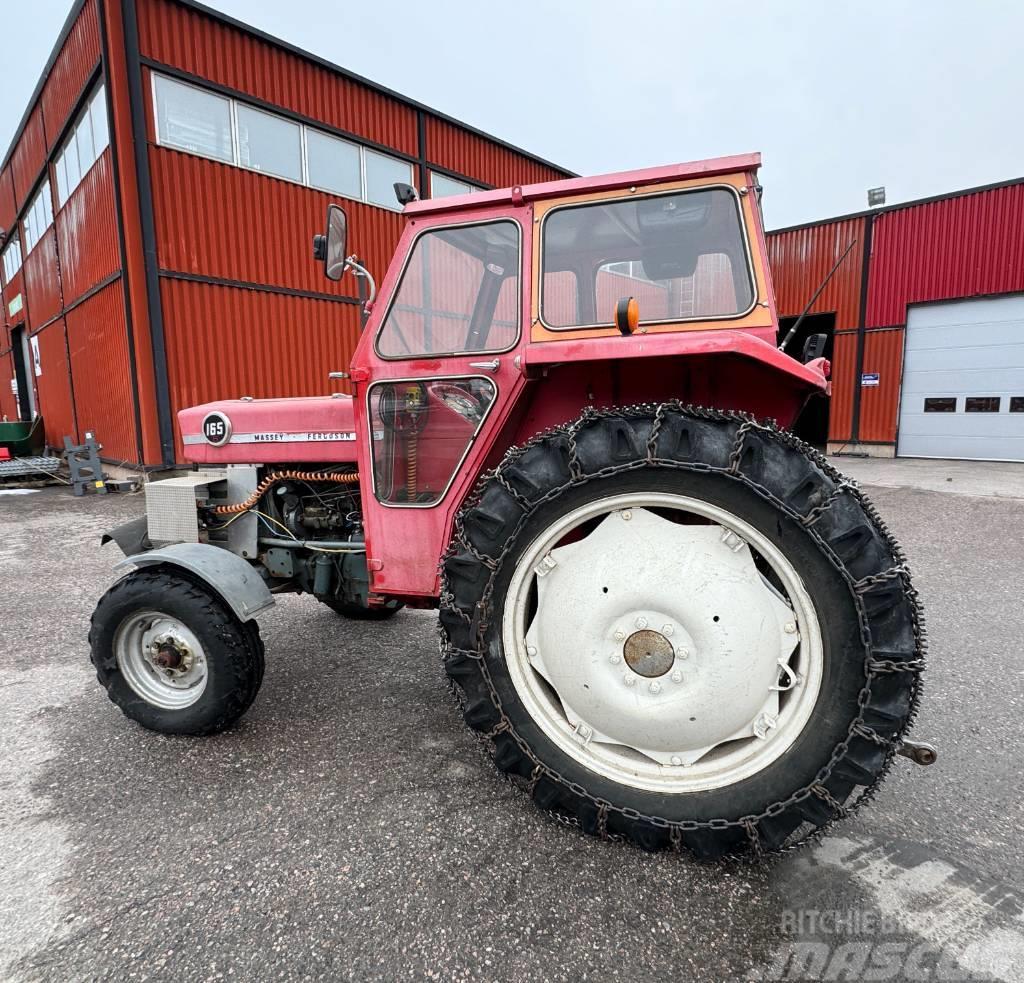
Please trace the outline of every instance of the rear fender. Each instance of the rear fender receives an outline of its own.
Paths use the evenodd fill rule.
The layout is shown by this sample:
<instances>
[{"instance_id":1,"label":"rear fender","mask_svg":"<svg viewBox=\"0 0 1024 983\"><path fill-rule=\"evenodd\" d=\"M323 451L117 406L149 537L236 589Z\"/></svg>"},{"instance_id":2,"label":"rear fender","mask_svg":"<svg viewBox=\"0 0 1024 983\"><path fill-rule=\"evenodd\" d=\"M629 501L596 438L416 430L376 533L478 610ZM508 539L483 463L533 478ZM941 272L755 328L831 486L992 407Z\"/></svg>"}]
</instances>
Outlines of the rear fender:
<instances>
[{"instance_id":1,"label":"rear fender","mask_svg":"<svg viewBox=\"0 0 1024 983\"><path fill-rule=\"evenodd\" d=\"M128 557L114 566L118 570L133 566L141 569L159 566L179 568L207 585L227 604L241 621L250 621L261 611L273 605L274 597L254 566L239 556L223 548L206 544L182 543Z\"/></svg>"},{"instance_id":2,"label":"rear fender","mask_svg":"<svg viewBox=\"0 0 1024 983\"><path fill-rule=\"evenodd\" d=\"M152 545L148 537L148 528L147 515L143 516L122 524L103 534L101 538L101 546L113 540L126 557L137 555L151 549Z\"/></svg>"}]
</instances>

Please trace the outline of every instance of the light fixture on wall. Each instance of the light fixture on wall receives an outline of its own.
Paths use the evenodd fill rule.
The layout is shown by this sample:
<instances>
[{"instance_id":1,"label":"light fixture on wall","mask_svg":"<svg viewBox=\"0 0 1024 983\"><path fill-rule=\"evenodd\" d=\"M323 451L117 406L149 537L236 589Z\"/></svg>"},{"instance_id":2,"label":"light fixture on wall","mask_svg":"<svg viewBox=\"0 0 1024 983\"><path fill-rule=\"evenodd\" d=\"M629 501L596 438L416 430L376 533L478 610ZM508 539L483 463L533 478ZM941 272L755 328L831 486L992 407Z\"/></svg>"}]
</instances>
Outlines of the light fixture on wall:
<instances>
[{"instance_id":1,"label":"light fixture on wall","mask_svg":"<svg viewBox=\"0 0 1024 983\"><path fill-rule=\"evenodd\" d=\"M884 206L886 199L886 190L884 186L868 189L867 193L868 207Z\"/></svg>"}]
</instances>

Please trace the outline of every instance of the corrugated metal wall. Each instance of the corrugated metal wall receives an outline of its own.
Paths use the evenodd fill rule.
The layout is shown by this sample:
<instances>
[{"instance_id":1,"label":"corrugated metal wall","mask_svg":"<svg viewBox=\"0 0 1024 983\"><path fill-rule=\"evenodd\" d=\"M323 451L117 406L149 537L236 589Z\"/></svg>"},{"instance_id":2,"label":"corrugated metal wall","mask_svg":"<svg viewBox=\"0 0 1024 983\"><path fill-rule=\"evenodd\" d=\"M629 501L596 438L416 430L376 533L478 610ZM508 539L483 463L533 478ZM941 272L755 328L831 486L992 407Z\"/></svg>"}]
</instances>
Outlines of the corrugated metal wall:
<instances>
[{"instance_id":1,"label":"corrugated metal wall","mask_svg":"<svg viewBox=\"0 0 1024 983\"><path fill-rule=\"evenodd\" d=\"M53 146L100 58L99 22L97 0L88 0L75 22L51 71L43 90L41 103L48 147Z\"/></svg>"},{"instance_id":2,"label":"corrugated metal wall","mask_svg":"<svg viewBox=\"0 0 1024 983\"><path fill-rule=\"evenodd\" d=\"M44 419L47 443L61 448L64 435L76 436L72 391L68 367L64 318L59 318L35 335L39 349L42 374L34 379L38 402Z\"/></svg>"},{"instance_id":3,"label":"corrugated metal wall","mask_svg":"<svg viewBox=\"0 0 1024 983\"><path fill-rule=\"evenodd\" d=\"M133 385L130 369L125 324L124 295L120 282L114 281L66 314L68 347L70 354L75 403L80 435L87 430L95 432L104 449L103 457L120 461L133 461L137 458L132 397Z\"/></svg>"},{"instance_id":4,"label":"corrugated metal wall","mask_svg":"<svg viewBox=\"0 0 1024 983\"><path fill-rule=\"evenodd\" d=\"M831 270L850 245L854 244L812 308L811 313L835 313L836 336L833 350L832 371L833 396L830 409L829 441L850 440L853 415L856 337L842 332L855 331L860 321L860 299L864 248L865 222L863 216L772 233L766 237L779 317L798 316Z\"/></svg>"},{"instance_id":5,"label":"corrugated metal wall","mask_svg":"<svg viewBox=\"0 0 1024 983\"><path fill-rule=\"evenodd\" d=\"M919 302L1024 290L1024 184L1016 184L883 213L876 217L869 284L867 322L869 327L905 324L907 305Z\"/></svg>"},{"instance_id":6,"label":"corrugated metal wall","mask_svg":"<svg viewBox=\"0 0 1024 983\"><path fill-rule=\"evenodd\" d=\"M879 385L861 388L859 440L870 442L894 442L896 438L897 412L902 371L904 329L875 330L866 332L865 339L863 373L878 373Z\"/></svg>"},{"instance_id":7,"label":"corrugated metal wall","mask_svg":"<svg viewBox=\"0 0 1024 983\"><path fill-rule=\"evenodd\" d=\"M33 332L43 327L61 312L63 306L58 271L55 233L52 227L45 232L40 240L25 258L22 271L25 288L25 302L29 313L28 324Z\"/></svg>"},{"instance_id":8,"label":"corrugated metal wall","mask_svg":"<svg viewBox=\"0 0 1024 983\"><path fill-rule=\"evenodd\" d=\"M23 207L32 191L45 163L47 149L42 118L42 108L38 104L28 120L11 158L16 203L19 210Z\"/></svg>"}]
</instances>

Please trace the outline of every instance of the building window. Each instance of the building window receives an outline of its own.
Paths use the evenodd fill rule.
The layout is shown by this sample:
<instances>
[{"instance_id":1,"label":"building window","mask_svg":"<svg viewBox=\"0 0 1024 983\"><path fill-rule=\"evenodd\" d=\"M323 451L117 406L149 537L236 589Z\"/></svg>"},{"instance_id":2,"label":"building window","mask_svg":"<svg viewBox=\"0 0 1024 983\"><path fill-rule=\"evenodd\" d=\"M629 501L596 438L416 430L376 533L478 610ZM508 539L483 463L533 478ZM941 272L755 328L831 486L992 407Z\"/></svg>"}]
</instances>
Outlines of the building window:
<instances>
[{"instance_id":1,"label":"building window","mask_svg":"<svg viewBox=\"0 0 1024 983\"><path fill-rule=\"evenodd\" d=\"M362 188L360 148L356 145L332 136L307 128L306 137L308 182L312 187L356 199L362 199Z\"/></svg>"},{"instance_id":2,"label":"building window","mask_svg":"<svg viewBox=\"0 0 1024 983\"><path fill-rule=\"evenodd\" d=\"M2 263L5 285L9 285L22 266L22 255L18 236L15 233L3 251L2 256Z\"/></svg>"},{"instance_id":3,"label":"building window","mask_svg":"<svg viewBox=\"0 0 1024 983\"><path fill-rule=\"evenodd\" d=\"M1000 410L1001 398L993 396L991 397L967 397L965 401L965 412L975 412L998 413Z\"/></svg>"},{"instance_id":4,"label":"building window","mask_svg":"<svg viewBox=\"0 0 1024 983\"><path fill-rule=\"evenodd\" d=\"M25 247L25 254L28 255L43 236L52 223L53 217L51 194L49 180L43 183L29 207L23 220Z\"/></svg>"},{"instance_id":5,"label":"building window","mask_svg":"<svg viewBox=\"0 0 1024 983\"><path fill-rule=\"evenodd\" d=\"M302 135L300 126L285 119L236 103L239 161L242 167L298 182L302 182Z\"/></svg>"},{"instance_id":6,"label":"building window","mask_svg":"<svg viewBox=\"0 0 1024 983\"><path fill-rule=\"evenodd\" d=\"M1010 398L1009 412L1014 413L1024 413L1024 396L1015 396Z\"/></svg>"},{"instance_id":7,"label":"building window","mask_svg":"<svg viewBox=\"0 0 1024 983\"><path fill-rule=\"evenodd\" d=\"M430 175L430 198L436 198L468 194L482 190L470 184L432 171Z\"/></svg>"},{"instance_id":8,"label":"building window","mask_svg":"<svg viewBox=\"0 0 1024 983\"><path fill-rule=\"evenodd\" d=\"M104 85L100 84L77 120L72 131L55 162L54 171L57 186L58 208L62 207L109 144Z\"/></svg>"},{"instance_id":9,"label":"building window","mask_svg":"<svg viewBox=\"0 0 1024 983\"><path fill-rule=\"evenodd\" d=\"M401 210L392 186L397 182L412 183L412 164L246 104L154 73L153 90L157 143L393 210ZM70 170L64 180L72 187Z\"/></svg>"},{"instance_id":10,"label":"building window","mask_svg":"<svg viewBox=\"0 0 1024 983\"><path fill-rule=\"evenodd\" d=\"M924 399L924 404L923 411L927 413L932 412L956 412L956 398L938 397L930 397Z\"/></svg>"},{"instance_id":11,"label":"building window","mask_svg":"<svg viewBox=\"0 0 1024 983\"><path fill-rule=\"evenodd\" d=\"M158 143L230 163L235 162L232 134L231 100L189 85L183 84L159 75L154 75L154 95Z\"/></svg>"},{"instance_id":12,"label":"building window","mask_svg":"<svg viewBox=\"0 0 1024 983\"><path fill-rule=\"evenodd\" d=\"M368 150L364 150L364 167L365 201L394 209L398 204L393 184L400 182L412 184L412 168L408 163Z\"/></svg>"}]
</instances>

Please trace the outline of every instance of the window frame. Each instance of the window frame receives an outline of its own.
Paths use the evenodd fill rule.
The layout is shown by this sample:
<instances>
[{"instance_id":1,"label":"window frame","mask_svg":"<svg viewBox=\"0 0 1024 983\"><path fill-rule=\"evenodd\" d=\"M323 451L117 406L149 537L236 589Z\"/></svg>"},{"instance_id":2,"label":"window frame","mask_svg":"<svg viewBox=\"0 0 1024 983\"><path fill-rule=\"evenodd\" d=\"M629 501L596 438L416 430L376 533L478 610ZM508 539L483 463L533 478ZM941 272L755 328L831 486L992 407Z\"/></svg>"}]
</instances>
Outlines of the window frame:
<instances>
[{"instance_id":1,"label":"window frame","mask_svg":"<svg viewBox=\"0 0 1024 983\"><path fill-rule=\"evenodd\" d=\"M150 93L156 146L169 150L194 156L217 163L339 197L372 207L400 213L404 207L396 200L392 203L383 203L369 200L367 196L366 161L368 154L373 154L408 168L410 182L415 181L416 159L392 150L377 148L320 127L309 124L297 116L246 100L152 68L150 72ZM227 103L231 140L231 159L190 148L166 140L161 136L157 89L161 80L192 89L202 94ZM238 117L238 107L299 127L300 177L297 179L254 168L242 163ZM332 138L356 149L359 163L359 198L312 183L309 175L307 134L311 131L321 136Z\"/></svg>"},{"instance_id":2,"label":"window frame","mask_svg":"<svg viewBox=\"0 0 1024 983\"><path fill-rule=\"evenodd\" d=\"M483 189L472 184L468 181L460 178L456 178L432 168L428 168L429 174L429 200L439 200L448 197L454 197L460 194L475 194L485 189ZM434 178L439 178L444 181L449 181L454 184L458 184L467 189L463 192L459 192L448 195L435 196L434 191Z\"/></svg>"},{"instance_id":3,"label":"window frame","mask_svg":"<svg viewBox=\"0 0 1024 983\"><path fill-rule=\"evenodd\" d=\"M645 194L631 194L624 188L624 194L556 205L545 212L540 224L537 248L538 254L538 271L537 316L539 325L553 332L567 332L583 330L602 330L617 331L613 322L571 325L558 327L547 323L544 318L544 261L546 224L551 216L565 210L607 205L643 199L676 196L714 190L724 190L732 195L736 209L747 272L751 288L751 302L746 308L726 315L705 315L659 320L648 320L641 318L639 324L650 325L697 323L740 320L755 310L758 304L760 291L750 243L750 235L743 209L743 198L735 186L724 183L716 183L656 191ZM613 260L605 262L620 262Z\"/></svg>"},{"instance_id":4,"label":"window frame","mask_svg":"<svg viewBox=\"0 0 1024 983\"><path fill-rule=\"evenodd\" d=\"M109 125L109 116L106 111L106 100L105 82L101 80L93 89L68 132L53 161L53 176L56 182L57 213L61 211L99 161L103 154L109 147L110 142ZM78 133L87 122L93 153L92 160L83 171L79 151ZM94 121L93 108L102 94L105 127L103 146L97 150L97 137ZM78 176L73 188L68 180L67 155L73 144L78 170ZM66 190L66 195L62 195L62 183Z\"/></svg>"},{"instance_id":5,"label":"window frame","mask_svg":"<svg viewBox=\"0 0 1024 983\"><path fill-rule=\"evenodd\" d=\"M370 439L371 482L375 501L383 507L401 509L428 509L440 507L445 501L468 456L474 447L481 431L501 397L501 387L496 376L479 373L451 374L443 373L439 375L423 375L408 377L382 378L370 384L367 388L364 404ZM370 398L375 389L381 386L409 382L450 382L470 380L484 380L494 387L494 395L455 466L443 490L434 502L424 503L390 502L380 498L377 487L377 470L373 455L373 418Z\"/></svg>"},{"instance_id":6,"label":"window frame","mask_svg":"<svg viewBox=\"0 0 1024 983\"><path fill-rule=\"evenodd\" d=\"M0 251L0 268L3 274L4 286L9 286L15 276L19 274L23 266L24 260L24 254L22 248L22 237L20 229L16 229ZM18 259L17 265L10 274L7 269L6 260L9 253L15 245Z\"/></svg>"},{"instance_id":7,"label":"window frame","mask_svg":"<svg viewBox=\"0 0 1024 983\"><path fill-rule=\"evenodd\" d=\"M373 346L376 356L387 362L401 362L428 359L504 354L513 350L519 345L522 336L523 288L523 229L519 221L512 216L500 215L491 218L448 224L438 224L422 229L414 236L404 257L397 281L388 300L387 306L375 333ZM515 337L507 347L398 355L385 355L380 351L379 344L385 326L398 298L413 256L420 240L427 235L454 229L492 225L501 222L513 223L517 231L518 288L516 292Z\"/></svg>"},{"instance_id":8,"label":"window frame","mask_svg":"<svg viewBox=\"0 0 1024 983\"><path fill-rule=\"evenodd\" d=\"M37 187L35 193L27 204L21 220L21 233L22 255L23 263L31 253L43 240L46 234L54 226L55 216L52 203L52 188L48 170L41 182ZM41 204L47 217L47 222L38 229L38 235L35 235L35 215L36 207Z\"/></svg>"}]
</instances>

